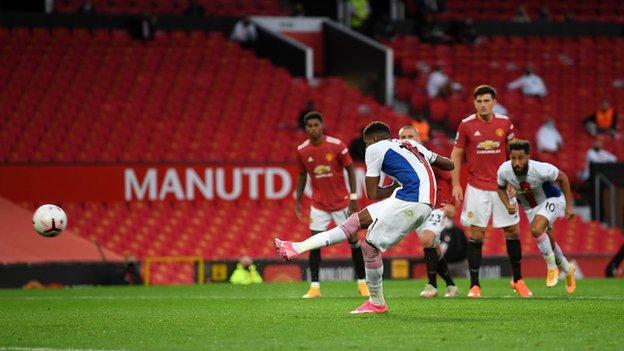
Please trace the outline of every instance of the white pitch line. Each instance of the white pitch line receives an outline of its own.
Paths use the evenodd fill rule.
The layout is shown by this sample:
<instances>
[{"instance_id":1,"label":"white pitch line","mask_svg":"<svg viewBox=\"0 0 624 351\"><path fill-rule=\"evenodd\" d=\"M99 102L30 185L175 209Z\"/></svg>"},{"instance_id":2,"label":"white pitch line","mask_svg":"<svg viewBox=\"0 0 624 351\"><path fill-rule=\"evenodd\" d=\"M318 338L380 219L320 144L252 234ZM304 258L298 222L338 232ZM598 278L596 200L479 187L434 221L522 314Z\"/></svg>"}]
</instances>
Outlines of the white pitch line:
<instances>
[{"instance_id":1,"label":"white pitch line","mask_svg":"<svg viewBox=\"0 0 624 351\"><path fill-rule=\"evenodd\" d=\"M89 349L69 348L59 348L37 347L27 347L5 346L0 346L0 351L123 351L121 350L115 350L93 349Z\"/></svg>"},{"instance_id":2,"label":"white pitch line","mask_svg":"<svg viewBox=\"0 0 624 351\"><path fill-rule=\"evenodd\" d=\"M191 300L195 299L204 300L246 300L250 297L198 295L139 295L133 296L103 295L85 295L83 296L27 296L5 297L0 297L0 301L5 300L159 300L184 299ZM573 295L569 296L533 296L537 300L543 299L556 300L624 300L624 296L580 296ZM520 299L515 295L505 295L501 296L481 297L482 300L493 299L491 300L502 299ZM272 296L276 299L288 299L301 300L300 296ZM336 295L327 297L331 298L353 298L356 296L350 295ZM394 296L394 298L418 298L415 296ZM259 298L267 301L270 298ZM459 299L468 299L460 297ZM530 299L521 299L524 300L532 300Z\"/></svg>"}]
</instances>

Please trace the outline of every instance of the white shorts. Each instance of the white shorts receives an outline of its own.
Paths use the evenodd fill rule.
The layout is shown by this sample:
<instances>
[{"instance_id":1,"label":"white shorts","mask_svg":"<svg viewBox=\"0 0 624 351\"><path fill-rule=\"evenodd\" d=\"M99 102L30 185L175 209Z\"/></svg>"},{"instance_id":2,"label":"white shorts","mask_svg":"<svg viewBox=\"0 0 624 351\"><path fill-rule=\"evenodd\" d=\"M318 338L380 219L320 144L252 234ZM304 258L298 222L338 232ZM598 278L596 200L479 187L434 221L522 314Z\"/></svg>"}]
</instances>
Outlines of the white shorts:
<instances>
[{"instance_id":1,"label":"white shorts","mask_svg":"<svg viewBox=\"0 0 624 351\"><path fill-rule=\"evenodd\" d=\"M435 235L435 244L440 244L440 237L441 233L445 228L447 224L448 219L445 215L443 209L436 209L431 212L429 216L426 220L420 227L416 229L417 235L420 237L424 231L432 231Z\"/></svg>"},{"instance_id":2,"label":"white shorts","mask_svg":"<svg viewBox=\"0 0 624 351\"><path fill-rule=\"evenodd\" d=\"M405 235L419 227L426 221L432 211L429 205L422 203L405 201L392 197L368 206L367 209L371 216L373 221L368 230L366 240L383 252L391 248L402 240Z\"/></svg>"},{"instance_id":3,"label":"white shorts","mask_svg":"<svg viewBox=\"0 0 624 351\"><path fill-rule=\"evenodd\" d=\"M552 227L557 218L563 217L565 209L566 203L565 197L562 195L555 198L549 198L543 203L531 209L525 209L529 222L532 223L536 215L541 215L548 219L549 227Z\"/></svg>"},{"instance_id":4,"label":"white shorts","mask_svg":"<svg viewBox=\"0 0 624 351\"><path fill-rule=\"evenodd\" d=\"M496 228L508 227L519 223L520 219L518 212L512 215L509 214L507 209L499 198L497 191L491 191L483 190L467 185L465 193L461 217L461 223L465 226L474 226L483 228L487 227L491 216L493 219L493 227ZM515 203L515 197L509 200Z\"/></svg>"},{"instance_id":5,"label":"white shorts","mask_svg":"<svg viewBox=\"0 0 624 351\"><path fill-rule=\"evenodd\" d=\"M337 226L345 222L349 215L348 207L342 210L338 211L329 212L318 209L312 206L310 212L310 222L309 229L312 231L316 231L321 232L327 230L330 222L332 218L336 226Z\"/></svg>"}]
</instances>

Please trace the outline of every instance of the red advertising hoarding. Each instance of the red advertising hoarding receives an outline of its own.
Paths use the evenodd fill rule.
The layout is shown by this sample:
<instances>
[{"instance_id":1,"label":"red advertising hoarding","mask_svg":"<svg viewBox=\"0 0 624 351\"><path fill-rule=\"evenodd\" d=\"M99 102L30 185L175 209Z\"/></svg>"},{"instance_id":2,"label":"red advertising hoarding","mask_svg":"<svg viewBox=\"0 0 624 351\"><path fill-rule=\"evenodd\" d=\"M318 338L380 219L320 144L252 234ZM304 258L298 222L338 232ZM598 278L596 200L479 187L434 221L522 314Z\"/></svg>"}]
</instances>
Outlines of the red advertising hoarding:
<instances>
[{"instance_id":1,"label":"red advertising hoarding","mask_svg":"<svg viewBox=\"0 0 624 351\"><path fill-rule=\"evenodd\" d=\"M269 201L280 200L292 197L295 190L297 173L296 165L274 165L252 166L240 164L219 165L215 164L128 164L100 165L8 165L0 166L0 195L15 201L33 201L37 202L54 201L224 201L247 200ZM364 168L357 168L356 173L360 197L364 197ZM310 188L305 191L310 195Z\"/></svg>"}]
</instances>

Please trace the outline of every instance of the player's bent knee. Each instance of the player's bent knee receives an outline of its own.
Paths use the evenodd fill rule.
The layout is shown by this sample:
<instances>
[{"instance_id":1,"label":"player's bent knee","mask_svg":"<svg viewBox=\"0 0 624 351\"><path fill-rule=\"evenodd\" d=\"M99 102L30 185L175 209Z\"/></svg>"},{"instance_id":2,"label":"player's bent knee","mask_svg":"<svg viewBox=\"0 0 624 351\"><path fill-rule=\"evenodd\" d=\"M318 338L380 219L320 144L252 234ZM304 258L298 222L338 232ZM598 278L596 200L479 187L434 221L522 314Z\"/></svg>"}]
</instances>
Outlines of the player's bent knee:
<instances>
[{"instance_id":1,"label":"player's bent knee","mask_svg":"<svg viewBox=\"0 0 624 351\"><path fill-rule=\"evenodd\" d=\"M357 234L360 229L360 221L357 214L358 213L354 213L345 221L340 226L350 244L355 244L358 240L358 236Z\"/></svg>"},{"instance_id":2,"label":"player's bent knee","mask_svg":"<svg viewBox=\"0 0 624 351\"><path fill-rule=\"evenodd\" d=\"M360 244L361 246L364 261L366 269L377 269L383 266L381 255L381 251L368 243L366 240L362 240Z\"/></svg>"},{"instance_id":3,"label":"player's bent knee","mask_svg":"<svg viewBox=\"0 0 624 351\"><path fill-rule=\"evenodd\" d=\"M434 232L427 230L426 229L419 237L419 239L423 248L431 248L435 247L436 240L435 239L436 236Z\"/></svg>"},{"instance_id":4,"label":"player's bent knee","mask_svg":"<svg viewBox=\"0 0 624 351\"><path fill-rule=\"evenodd\" d=\"M534 223L531 226L530 231L533 237L536 238L540 236L544 233L546 232L546 227L542 225Z\"/></svg>"}]
</instances>

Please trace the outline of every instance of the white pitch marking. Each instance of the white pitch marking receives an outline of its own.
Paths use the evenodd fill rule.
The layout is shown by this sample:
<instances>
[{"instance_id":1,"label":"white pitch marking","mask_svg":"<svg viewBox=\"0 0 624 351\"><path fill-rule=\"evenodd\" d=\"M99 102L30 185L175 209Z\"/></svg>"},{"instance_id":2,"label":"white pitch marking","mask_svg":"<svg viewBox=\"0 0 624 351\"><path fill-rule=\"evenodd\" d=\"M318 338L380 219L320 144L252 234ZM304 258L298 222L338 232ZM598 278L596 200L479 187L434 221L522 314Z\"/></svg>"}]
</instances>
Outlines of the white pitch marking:
<instances>
[{"instance_id":1,"label":"white pitch marking","mask_svg":"<svg viewBox=\"0 0 624 351\"><path fill-rule=\"evenodd\" d=\"M190 295L145 295L129 296L107 295L85 295L83 296L38 296L0 297L0 301L5 300L155 300L186 299L190 300L194 299L205 300L248 300L250 297L222 296ZM532 296L538 300L542 299L563 300L624 300L624 296L583 296L572 295L568 296ZM504 295L502 296L481 297L481 299L520 299L517 295ZM349 295L336 295L327 297L331 298L352 298L355 296ZM280 296L279 299L293 299L300 300L301 298L297 296ZM414 296L395 296L395 298L411 298ZM523 300L531 300L529 299L521 299Z\"/></svg>"},{"instance_id":2,"label":"white pitch marking","mask_svg":"<svg viewBox=\"0 0 624 351\"><path fill-rule=\"evenodd\" d=\"M115 350L93 349L88 349L68 348L59 348L37 347L27 347L5 346L0 346L0 351L123 351L121 350Z\"/></svg>"}]
</instances>

